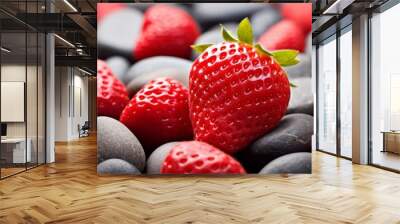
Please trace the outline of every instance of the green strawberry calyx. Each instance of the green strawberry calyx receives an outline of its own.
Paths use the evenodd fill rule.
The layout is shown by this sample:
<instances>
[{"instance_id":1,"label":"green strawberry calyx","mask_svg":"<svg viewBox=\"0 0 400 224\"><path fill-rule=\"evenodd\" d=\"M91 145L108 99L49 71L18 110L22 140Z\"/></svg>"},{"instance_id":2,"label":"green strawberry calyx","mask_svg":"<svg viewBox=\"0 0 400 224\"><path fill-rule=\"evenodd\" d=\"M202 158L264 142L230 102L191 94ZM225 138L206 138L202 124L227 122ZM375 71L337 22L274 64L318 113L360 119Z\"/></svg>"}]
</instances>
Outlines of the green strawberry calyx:
<instances>
[{"instance_id":1,"label":"green strawberry calyx","mask_svg":"<svg viewBox=\"0 0 400 224\"><path fill-rule=\"evenodd\" d=\"M260 43L254 43L253 33L251 24L249 19L247 17L241 21L238 26L237 31L237 38L227 29L221 24L221 31L224 41L229 42L233 42L245 44L249 45L255 48L259 54L268 56L274 58L276 62L278 62L282 67L286 67L295 65L299 63L297 56L299 52L296 50L289 49L285 49L273 51L269 51L264 48ZM207 48L215 44L204 44L192 45L192 47L196 52L200 54L204 52ZM293 87L296 87L293 83L289 84Z\"/></svg>"}]
</instances>

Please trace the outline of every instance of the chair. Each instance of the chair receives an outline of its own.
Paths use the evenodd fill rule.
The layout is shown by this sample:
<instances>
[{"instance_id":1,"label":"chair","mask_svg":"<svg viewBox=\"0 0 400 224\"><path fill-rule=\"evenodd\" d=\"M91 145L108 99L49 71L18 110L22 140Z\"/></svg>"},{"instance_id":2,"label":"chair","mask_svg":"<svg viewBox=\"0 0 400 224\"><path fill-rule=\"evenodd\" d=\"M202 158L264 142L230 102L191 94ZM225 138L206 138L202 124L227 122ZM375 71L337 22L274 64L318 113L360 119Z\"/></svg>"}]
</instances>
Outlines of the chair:
<instances>
[{"instance_id":1,"label":"chair","mask_svg":"<svg viewBox=\"0 0 400 224\"><path fill-rule=\"evenodd\" d=\"M83 137L87 137L89 134L90 125L89 121L85 121L85 123L80 127L79 123L78 126L79 138Z\"/></svg>"}]
</instances>

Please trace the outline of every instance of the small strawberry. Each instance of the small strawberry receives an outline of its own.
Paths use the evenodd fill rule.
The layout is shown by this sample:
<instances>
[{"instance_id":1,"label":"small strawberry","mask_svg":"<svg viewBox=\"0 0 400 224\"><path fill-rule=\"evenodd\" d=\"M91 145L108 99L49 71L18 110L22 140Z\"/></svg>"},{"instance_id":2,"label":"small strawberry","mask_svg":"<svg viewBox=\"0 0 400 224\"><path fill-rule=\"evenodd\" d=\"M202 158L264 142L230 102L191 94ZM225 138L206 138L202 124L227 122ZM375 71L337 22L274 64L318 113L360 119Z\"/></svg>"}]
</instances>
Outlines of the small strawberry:
<instances>
[{"instance_id":1,"label":"small strawberry","mask_svg":"<svg viewBox=\"0 0 400 224\"><path fill-rule=\"evenodd\" d=\"M122 111L129 101L128 94L126 90L124 85L115 77L111 70L103 60L97 60L97 112L98 116L106 116L118 119Z\"/></svg>"},{"instance_id":2,"label":"small strawberry","mask_svg":"<svg viewBox=\"0 0 400 224\"><path fill-rule=\"evenodd\" d=\"M112 13L121 9L125 8L125 5L122 3L98 3L97 6L97 20L100 21L102 20L107 16Z\"/></svg>"},{"instance_id":3,"label":"small strawberry","mask_svg":"<svg viewBox=\"0 0 400 224\"><path fill-rule=\"evenodd\" d=\"M176 57L189 58L191 54L191 50L190 45L193 44L200 33L198 26L194 19L185 11L179 8L167 5L156 5L149 8L144 15L142 31L137 41L134 51L134 57L138 60L148 57L161 55L176 56Z\"/></svg>"},{"instance_id":4,"label":"small strawberry","mask_svg":"<svg viewBox=\"0 0 400 224\"><path fill-rule=\"evenodd\" d=\"M286 4L282 4L281 9L281 13L283 17L283 18L291 20L301 26L302 29L305 34L307 34L311 31L312 27L312 3L298 3L294 4L292 3L288 3Z\"/></svg>"},{"instance_id":5,"label":"small strawberry","mask_svg":"<svg viewBox=\"0 0 400 224\"><path fill-rule=\"evenodd\" d=\"M180 142L172 148L166 157L161 168L161 173L164 174L245 174L246 172L239 162L227 154L212 146L206 143L197 141Z\"/></svg>"},{"instance_id":6,"label":"small strawberry","mask_svg":"<svg viewBox=\"0 0 400 224\"><path fill-rule=\"evenodd\" d=\"M193 135L192 129L189 117L188 100L188 90L181 84L177 81L167 78L158 78L145 85L131 100L121 114L120 121L128 127L135 135L143 145L148 156L156 147L167 142L192 139Z\"/></svg>"},{"instance_id":7,"label":"small strawberry","mask_svg":"<svg viewBox=\"0 0 400 224\"><path fill-rule=\"evenodd\" d=\"M274 25L266 32L260 37L259 41L266 49L270 50L291 49L295 49L299 51L303 52L305 47L305 36L301 28L297 24L290 20L282 20Z\"/></svg>"},{"instance_id":8,"label":"small strawberry","mask_svg":"<svg viewBox=\"0 0 400 224\"><path fill-rule=\"evenodd\" d=\"M267 52L260 44L253 45L253 39L250 21L246 18L238 25L238 41L222 26L222 32L225 42L214 45L210 44L194 46L195 50L202 53L194 62L191 68L189 87L190 91L189 100L190 113L196 140L203 141L215 146L225 152L231 154L245 147L250 143L276 126L286 111L290 96L290 85L286 74L282 67L299 63L296 58L298 51L290 50Z\"/></svg>"}]
</instances>

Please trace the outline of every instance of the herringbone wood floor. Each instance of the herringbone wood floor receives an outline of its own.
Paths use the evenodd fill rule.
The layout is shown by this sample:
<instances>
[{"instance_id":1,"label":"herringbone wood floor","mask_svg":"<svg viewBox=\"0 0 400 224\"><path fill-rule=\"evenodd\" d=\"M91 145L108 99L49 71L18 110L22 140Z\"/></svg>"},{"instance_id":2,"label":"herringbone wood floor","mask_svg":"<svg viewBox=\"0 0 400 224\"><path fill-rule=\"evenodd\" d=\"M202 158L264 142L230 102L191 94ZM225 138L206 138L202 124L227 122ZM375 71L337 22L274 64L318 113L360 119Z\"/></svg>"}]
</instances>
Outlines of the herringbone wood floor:
<instances>
[{"instance_id":1,"label":"herringbone wood floor","mask_svg":"<svg viewBox=\"0 0 400 224\"><path fill-rule=\"evenodd\" d=\"M400 223L400 175L375 168L366 166L353 165L348 161L318 152L313 153L313 175L224 177L97 177L96 172L96 140L92 137L76 142L57 145L57 163L40 167L7 179L0 181L0 223L173 223L335 223Z\"/></svg>"}]
</instances>

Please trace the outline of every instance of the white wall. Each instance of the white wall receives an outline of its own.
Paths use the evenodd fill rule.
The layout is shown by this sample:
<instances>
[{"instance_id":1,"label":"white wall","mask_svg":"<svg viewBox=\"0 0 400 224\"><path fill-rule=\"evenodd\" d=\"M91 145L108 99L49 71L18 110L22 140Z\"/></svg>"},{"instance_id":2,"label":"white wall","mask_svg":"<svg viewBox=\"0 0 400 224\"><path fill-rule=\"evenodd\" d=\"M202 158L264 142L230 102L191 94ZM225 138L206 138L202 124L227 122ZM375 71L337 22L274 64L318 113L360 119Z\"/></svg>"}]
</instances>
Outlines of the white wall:
<instances>
[{"instance_id":1,"label":"white wall","mask_svg":"<svg viewBox=\"0 0 400 224\"><path fill-rule=\"evenodd\" d=\"M75 68L67 67L56 67L56 80L55 84L56 88L55 95L55 127L56 131L55 136L55 141L70 141L79 138L78 125L83 125L88 119L88 78L84 76L85 75Z\"/></svg>"}]
</instances>

